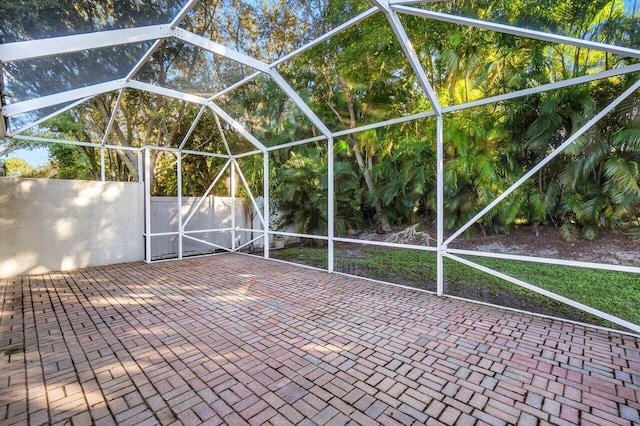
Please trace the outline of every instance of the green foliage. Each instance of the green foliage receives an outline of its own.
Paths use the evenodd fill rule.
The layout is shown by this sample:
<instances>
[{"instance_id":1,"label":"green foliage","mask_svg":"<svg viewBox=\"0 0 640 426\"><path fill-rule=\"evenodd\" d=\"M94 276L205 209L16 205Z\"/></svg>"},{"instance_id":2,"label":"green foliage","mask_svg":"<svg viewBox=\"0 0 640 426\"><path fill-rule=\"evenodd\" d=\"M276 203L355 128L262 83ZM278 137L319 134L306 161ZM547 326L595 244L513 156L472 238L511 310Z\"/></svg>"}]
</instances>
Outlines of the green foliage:
<instances>
[{"instance_id":1,"label":"green foliage","mask_svg":"<svg viewBox=\"0 0 640 426\"><path fill-rule=\"evenodd\" d=\"M636 81L639 76L629 74L444 115L444 173L445 227L451 231L466 223ZM640 95L637 91L481 219L473 229L502 234L517 225L555 224L565 240L595 239L601 230L623 229L633 234L640 215ZM637 63L634 59L588 49L403 15L399 16L441 105L455 105ZM384 14L378 13L278 65L278 70L329 129L337 132L432 109ZM422 222L430 226L436 215L435 170L436 121L430 118L344 135L334 140L335 232L343 236L373 225L382 230ZM350 0L257 2L246 0L201 0L180 26L269 63L372 6L368 0ZM621 0L529 1L460 0L425 4L432 9L558 33L573 37L628 46L640 45L637 18ZM257 149L225 123L218 124L210 109L199 115L199 108L183 102L134 90L125 90L107 142L111 145L176 147L185 140L187 149L232 155ZM282 222L304 232L327 233L328 179L327 148L319 143L270 153L271 197L283 213ZM275 81L262 75L214 100L268 147L321 135ZM141 68L135 79L211 95L248 75L243 66L207 54L203 50L175 40L163 43L153 52L153 60ZM44 136L101 143L117 94L100 95L42 125ZM51 150L57 177L89 179L99 177L100 149L61 147ZM55 31L53 21L39 22L33 1L0 6L7 17L20 16L25 19L7 20L5 36L13 40ZM222 161L188 154L183 160L183 194L201 195L222 167ZM46 0L40 9L82 32L117 23L124 17L116 14L115 21L68 21L73 16L91 16L88 5ZM151 161L154 194L177 194L175 156L153 151ZM109 150L105 159L108 179L138 181L137 158L133 151ZM262 193L263 159L258 155L238 161L253 193ZM155 8L138 9L141 18L158 18ZM230 185L222 178L213 192L228 194ZM193 130L190 125L196 116L201 117Z\"/></svg>"},{"instance_id":2,"label":"green foliage","mask_svg":"<svg viewBox=\"0 0 640 426\"><path fill-rule=\"evenodd\" d=\"M632 81L625 77L564 89L445 116L445 228L454 229L466 222L584 124ZM618 228L639 212L637 156L629 151L639 141L628 129L638 122L637 109L621 108L568 148L559 158L481 219L480 226L487 233L506 232L516 224L557 223L564 238L595 238L600 229ZM577 76L626 63L622 60L598 52L507 36L483 30L461 29L449 24L435 23L436 31L423 31L425 21L403 17L403 22L437 89L442 104L453 104ZM411 79L394 77L412 74L404 58L394 56L398 51L385 20L379 17L343 33L302 56L285 73L324 120L336 128L355 127L426 107L424 99L416 96L416 85L406 85ZM362 214L365 219L397 225L435 218L434 153L435 125L397 126L357 133L346 140L361 178L353 190L363 194ZM463 1L456 5L456 13L466 9L473 15L512 16L515 24L520 18L546 29L580 37L590 33L592 38L620 37L626 30L621 22L627 19L620 2L572 2L566 5L548 4L533 9L518 2L498 6ZM625 142L625 159L614 145ZM580 16L582 21L565 21L567 16Z\"/></svg>"},{"instance_id":3,"label":"green foliage","mask_svg":"<svg viewBox=\"0 0 640 426\"><path fill-rule=\"evenodd\" d=\"M640 226L635 226L631 225L627 227L626 231L626 235L634 239L640 239Z\"/></svg>"},{"instance_id":4,"label":"green foliage","mask_svg":"<svg viewBox=\"0 0 640 426\"><path fill-rule=\"evenodd\" d=\"M428 204L432 203L433 189L435 185L435 165L433 161L435 148L433 139L426 135L433 134L428 124L418 127L425 130L426 136L413 135L405 129L385 129L380 136L387 139L391 145L386 153L378 155L379 161L374 164L373 173L375 184L386 216L392 225L399 225L413 223L420 220L427 221L433 218L433 211L429 209Z\"/></svg>"},{"instance_id":5,"label":"green foliage","mask_svg":"<svg viewBox=\"0 0 640 426\"><path fill-rule=\"evenodd\" d=\"M328 174L326 148L322 147L304 147L290 152L288 157L281 164L274 160L271 197L275 204L275 208L282 213L278 224L283 228L289 225L293 225L297 232L304 232L322 235L326 235L327 231L328 197ZM358 178L350 163L345 161L336 161L334 165L334 184L336 204L340 206L334 220L336 229L339 234L344 234L351 229L358 229L361 225L362 217L359 211L361 205L362 193L353 190ZM339 143L336 150L339 157L342 153Z\"/></svg>"},{"instance_id":6,"label":"green foliage","mask_svg":"<svg viewBox=\"0 0 640 426\"><path fill-rule=\"evenodd\" d=\"M94 148L59 144L51 144L50 150L55 172L52 177L58 179L100 180L99 170L96 164L96 153Z\"/></svg>"},{"instance_id":7,"label":"green foliage","mask_svg":"<svg viewBox=\"0 0 640 426\"><path fill-rule=\"evenodd\" d=\"M17 158L9 158L4 161L5 172L7 177L29 177L33 174L34 170L27 162L21 159Z\"/></svg>"},{"instance_id":8,"label":"green foliage","mask_svg":"<svg viewBox=\"0 0 640 426\"><path fill-rule=\"evenodd\" d=\"M579 232L585 239L595 239L601 229L618 229L638 215L640 204L640 175L638 171L640 151L634 142L637 136L638 116L627 114L623 111L607 116L581 137L560 156L561 160L552 162L544 171L541 181L541 191L545 193L549 214L554 222L560 224L561 235L568 240L573 240ZM574 100L581 97L572 90L556 94L553 107L546 106L551 110L562 110L564 118L553 124L541 124L540 120L529 129L536 129L528 143L531 150L541 156L561 142L557 137L538 137L546 133L555 135L562 134L568 135L594 114L592 106L585 109L585 105L595 104L599 100L584 95L579 103ZM637 95L626 101L633 103ZM545 140L547 145L538 141ZM596 106L602 108L604 104Z\"/></svg>"},{"instance_id":9,"label":"green foliage","mask_svg":"<svg viewBox=\"0 0 640 426\"><path fill-rule=\"evenodd\" d=\"M281 173L277 174L274 180L277 184L273 187L271 195L276 203L276 208L282 212L281 221L283 225L294 224L297 232L302 232L326 234L327 224L327 191L326 154L322 148L311 149L305 147L298 153L293 150L282 166Z\"/></svg>"}]
</instances>

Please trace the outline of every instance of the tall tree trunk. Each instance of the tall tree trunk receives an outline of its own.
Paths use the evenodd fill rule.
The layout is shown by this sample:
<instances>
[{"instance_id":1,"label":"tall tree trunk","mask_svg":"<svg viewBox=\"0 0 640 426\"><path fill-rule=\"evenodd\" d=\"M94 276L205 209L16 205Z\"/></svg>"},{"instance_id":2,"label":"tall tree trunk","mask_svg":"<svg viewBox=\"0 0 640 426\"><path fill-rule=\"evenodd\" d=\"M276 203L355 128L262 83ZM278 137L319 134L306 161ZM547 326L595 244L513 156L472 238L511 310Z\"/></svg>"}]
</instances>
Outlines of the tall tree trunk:
<instances>
[{"instance_id":1,"label":"tall tree trunk","mask_svg":"<svg viewBox=\"0 0 640 426\"><path fill-rule=\"evenodd\" d=\"M116 153L120 159L125 165L129 174L132 178L133 181L138 181L137 155L131 151L116 150ZM115 121L110 131L114 132L121 145L127 147L131 146L130 142L124 134L116 121ZM105 122L108 123L111 115L107 110L101 98L96 100L94 103Z\"/></svg>"},{"instance_id":2,"label":"tall tree trunk","mask_svg":"<svg viewBox=\"0 0 640 426\"><path fill-rule=\"evenodd\" d=\"M350 135L351 144L357 164L364 178L368 191L375 194L376 190L375 186L371 177L371 172L372 162L365 162L358 139ZM340 82L345 92L350 118L349 128L354 129L357 125L355 113L354 101L348 86L342 77L340 77ZM374 207L376 214L379 218L382 231L387 232L391 232L391 227L386 216L383 213L382 204L377 196L374 205Z\"/></svg>"}]
</instances>

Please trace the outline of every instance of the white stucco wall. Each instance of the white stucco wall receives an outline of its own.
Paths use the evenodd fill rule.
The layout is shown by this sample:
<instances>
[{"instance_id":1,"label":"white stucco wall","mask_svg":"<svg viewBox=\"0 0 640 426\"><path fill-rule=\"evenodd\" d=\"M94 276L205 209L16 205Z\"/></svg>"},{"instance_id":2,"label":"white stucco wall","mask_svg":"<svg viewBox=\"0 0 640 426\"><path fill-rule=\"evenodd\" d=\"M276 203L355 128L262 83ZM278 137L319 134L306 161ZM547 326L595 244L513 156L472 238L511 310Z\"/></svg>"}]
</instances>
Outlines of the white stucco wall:
<instances>
[{"instance_id":1,"label":"white stucco wall","mask_svg":"<svg viewBox=\"0 0 640 426\"><path fill-rule=\"evenodd\" d=\"M0 178L0 277L4 277L117 263L144 260L144 217L143 186L139 183L107 182L10 178Z\"/></svg>"}]
</instances>

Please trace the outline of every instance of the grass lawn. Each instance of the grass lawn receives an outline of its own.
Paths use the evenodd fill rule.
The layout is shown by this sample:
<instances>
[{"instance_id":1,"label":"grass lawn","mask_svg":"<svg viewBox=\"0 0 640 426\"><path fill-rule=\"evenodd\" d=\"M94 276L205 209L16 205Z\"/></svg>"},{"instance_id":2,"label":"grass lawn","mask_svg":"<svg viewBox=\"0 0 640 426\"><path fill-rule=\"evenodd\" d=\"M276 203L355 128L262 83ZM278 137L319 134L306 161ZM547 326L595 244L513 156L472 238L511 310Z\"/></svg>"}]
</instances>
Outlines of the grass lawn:
<instances>
[{"instance_id":1,"label":"grass lawn","mask_svg":"<svg viewBox=\"0 0 640 426\"><path fill-rule=\"evenodd\" d=\"M573 267L544 265L526 262L518 262L495 259L466 257L470 261L495 270L636 324L640 324L640 276L631 273L604 271ZM612 324L556 301L449 259L445 259L445 293L540 313L608 326ZM436 273L436 253L404 249L360 246L354 249L353 245L337 248L335 252L335 270L341 272L435 291ZM326 248L294 247L272 252L274 257L326 269L327 261Z\"/></svg>"}]
</instances>

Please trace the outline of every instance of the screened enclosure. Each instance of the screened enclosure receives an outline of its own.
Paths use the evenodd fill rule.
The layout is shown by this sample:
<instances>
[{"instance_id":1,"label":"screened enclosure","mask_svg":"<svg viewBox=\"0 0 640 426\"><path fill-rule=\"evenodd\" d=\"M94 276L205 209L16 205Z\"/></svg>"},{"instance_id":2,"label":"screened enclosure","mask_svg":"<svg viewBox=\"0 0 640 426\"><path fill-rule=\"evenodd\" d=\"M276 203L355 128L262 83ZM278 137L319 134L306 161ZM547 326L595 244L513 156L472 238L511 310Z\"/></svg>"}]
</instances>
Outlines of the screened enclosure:
<instances>
[{"instance_id":1,"label":"screened enclosure","mask_svg":"<svg viewBox=\"0 0 640 426\"><path fill-rule=\"evenodd\" d=\"M640 259L635 238L640 236L640 27L636 1L522 1L504 2L376 0L368 1L253 1L201 0L60 2L10 1L0 4L3 147L50 144L58 159L67 158L90 179L144 182L146 261L217 252L246 253L466 298L490 292L492 303L503 304L500 294L516 287L526 302L543 298L640 334ZM562 237L558 247L533 252L527 244L469 244L470 240L528 232L543 240L549 228ZM625 236L626 255L575 256L580 246L596 247L605 232ZM151 206L160 196L166 219L160 223ZM217 207L212 197L230 199ZM573 276L584 276L585 284L574 282ZM534 309L525 302L515 307ZM167 256L161 245L171 246Z\"/></svg>"}]
</instances>

